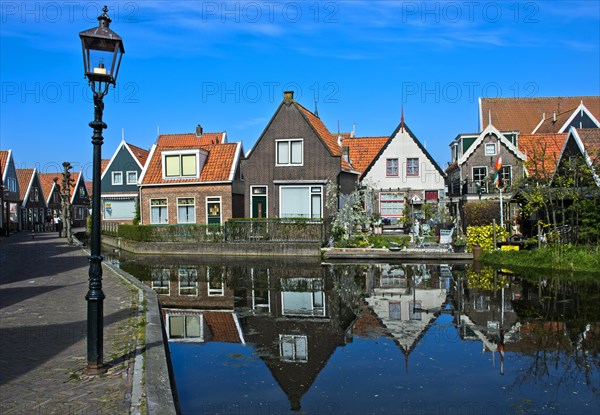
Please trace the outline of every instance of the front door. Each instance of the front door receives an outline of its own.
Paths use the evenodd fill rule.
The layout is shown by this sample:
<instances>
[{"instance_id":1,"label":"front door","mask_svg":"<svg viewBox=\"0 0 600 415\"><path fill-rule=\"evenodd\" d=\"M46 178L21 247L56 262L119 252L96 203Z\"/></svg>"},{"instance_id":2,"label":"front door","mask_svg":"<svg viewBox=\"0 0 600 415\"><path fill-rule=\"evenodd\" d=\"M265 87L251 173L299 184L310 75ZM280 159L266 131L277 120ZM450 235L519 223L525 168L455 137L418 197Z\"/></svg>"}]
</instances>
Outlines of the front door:
<instances>
[{"instance_id":1,"label":"front door","mask_svg":"<svg viewBox=\"0 0 600 415\"><path fill-rule=\"evenodd\" d=\"M255 186L257 187L252 187L251 200L252 209L251 216L253 218L267 218L267 202L266 187L260 186Z\"/></svg>"}]
</instances>

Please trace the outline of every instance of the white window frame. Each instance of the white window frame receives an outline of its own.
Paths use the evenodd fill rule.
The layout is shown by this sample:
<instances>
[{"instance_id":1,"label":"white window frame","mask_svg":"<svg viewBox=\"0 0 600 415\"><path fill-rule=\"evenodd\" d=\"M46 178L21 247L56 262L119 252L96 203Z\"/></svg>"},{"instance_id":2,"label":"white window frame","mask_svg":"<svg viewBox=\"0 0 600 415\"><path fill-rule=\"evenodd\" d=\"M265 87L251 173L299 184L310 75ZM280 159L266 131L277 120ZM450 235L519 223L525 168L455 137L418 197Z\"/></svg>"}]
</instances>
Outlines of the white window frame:
<instances>
[{"instance_id":1,"label":"white window frame","mask_svg":"<svg viewBox=\"0 0 600 415\"><path fill-rule=\"evenodd\" d=\"M225 280L224 275L225 270L221 267L213 267L220 269L220 275L215 278L215 276L211 276L211 268L214 268L210 266L207 269L207 295L210 297L218 297L216 296L222 297L225 295L224 290L225 286L224 281ZM221 284L220 288L211 288L211 277L216 279L216 278L220 278L220 284ZM218 285L219 280L216 284Z\"/></svg>"},{"instance_id":2,"label":"white window frame","mask_svg":"<svg viewBox=\"0 0 600 415\"><path fill-rule=\"evenodd\" d=\"M176 198L177 208L177 223L186 224L195 224L196 222L196 205L195 201L196 201L195 197L178 197ZM181 206L192 206L193 208L193 221L184 221L180 218L180 214L179 207ZM192 205L188 204L180 204L180 199L192 199L193 202Z\"/></svg>"},{"instance_id":3,"label":"white window frame","mask_svg":"<svg viewBox=\"0 0 600 415\"><path fill-rule=\"evenodd\" d=\"M493 156L497 154L497 147L496 143L485 143L485 146L484 151L486 156ZM491 149L492 149L492 151L488 150Z\"/></svg>"},{"instance_id":4,"label":"white window frame","mask_svg":"<svg viewBox=\"0 0 600 415\"><path fill-rule=\"evenodd\" d=\"M151 287L157 294L161 294L170 295L170 270L167 268L151 268ZM166 286L164 283L166 280Z\"/></svg>"},{"instance_id":5,"label":"white window frame","mask_svg":"<svg viewBox=\"0 0 600 415\"><path fill-rule=\"evenodd\" d=\"M126 174L126 183L129 185L135 185L137 184L138 176L138 172L136 171L127 171ZM134 175L135 173L135 179L134 181L130 181L129 179L129 175L133 173Z\"/></svg>"},{"instance_id":6,"label":"white window frame","mask_svg":"<svg viewBox=\"0 0 600 415\"><path fill-rule=\"evenodd\" d=\"M500 172L502 180L504 184L504 186L510 186L512 183L512 176L513 178L512 171L512 167L511 165L507 165L502 167Z\"/></svg>"},{"instance_id":7,"label":"white window frame","mask_svg":"<svg viewBox=\"0 0 600 415\"><path fill-rule=\"evenodd\" d=\"M199 158L200 160L199 154L200 154L199 150L191 150L187 151L164 151L161 153L162 159L162 173L163 179L167 180L180 179L184 179L199 178L200 174ZM195 175L181 175L181 157L187 155L195 155ZM179 156L179 166L180 168L179 175L167 176L167 170L166 163L167 157L171 157L174 156Z\"/></svg>"},{"instance_id":8,"label":"white window frame","mask_svg":"<svg viewBox=\"0 0 600 415\"><path fill-rule=\"evenodd\" d=\"M169 222L169 205L168 198L162 197L158 198L150 198L149 201L150 220L150 224L168 224ZM162 207L164 206L166 209L166 214L165 216L167 221L163 222L156 223L152 221L152 212L153 206L158 206ZM152 205L152 200L165 200L165 204L164 205Z\"/></svg>"},{"instance_id":9,"label":"white window frame","mask_svg":"<svg viewBox=\"0 0 600 415\"><path fill-rule=\"evenodd\" d=\"M304 150L303 141L305 141L301 138L297 138L293 139L285 139L275 140L275 166L303 166L304 156L303 148ZM296 163L292 162L292 143L300 141L301 145L300 155L301 159L299 163L297 161ZM282 143L288 143L288 161L285 163L281 163L279 159L279 145Z\"/></svg>"},{"instance_id":10,"label":"white window frame","mask_svg":"<svg viewBox=\"0 0 600 415\"><path fill-rule=\"evenodd\" d=\"M418 157L407 157L406 162L406 176L409 177L419 177L420 175L420 161ZM410 166L409 165L409 160L416 160L416 168L417 172L415 173L410 173L409 170Z\"/></svg>"},{"instance_id":11,"label":"white window frame","mask_svg":"<svg viewBox=\"0 0 600 415\"><path fill-rule=\"evenodd\" d=\"M479 183L479 185L483 187L485 186L485 190L487 193L487 184L486 180L488 176L488 167L486 166L473 166L471 170L472 177L473 179L473 183L475 184ZM484 169L485 174L484 174L482 179L476 179L475 176L475 169Z\"/></svg>"},{"instance_id":12,"label":"white window frame","mask_svg":"<svg viewBox=\"0 0 600 415\"><path fill-rule=\"evenodd\" d=\"M306 335L280 334L279 337L279 342L280 356L282 360L286 361L303 363L308 362L308 339ZM299 358L296 352L298 343L298 339L299 340L303 341L306 352L306 356ZM292 357L284 353L284 343L292 345L293 343L292 352Z\"/></svg>"},{"instance_id":13,"label":"white window frame","mask_svg":"<svg viewBox=\"0 0 600 415\"><path fill-rule=\"evenodd\" d=\"M197 268L193 267L180 266L178 270L179 296L198 296L198 272ZM182 284L182 276L184 280L184 284Z\"/></svg>"},{"instance_id":14,"label":"white window frame","mask_svg":"<svg viewBox=\"0 0 600 415\"><path fill-rule=\"evenodd\" d=\"M297 188L308 189L309 196L307 201L309 214L306 219L322 219L324 212L323 205L324 201L323 192L323 185L313 185L309 184L307 185L281 185L279 188L279 216L283 218L281 210L282 204L282 197L283 189ZM314 214L312 200L314 195L320 195L320 216L315 218ZM287 217L293 217L292 215Z\"/></svg>"},{"instance_id":15,"label":"white window frame","mask_svg":"<svg viewBox=\"0 0 600 415\"><path fill-rule=\"evenodd\" d=\"M379 192L379 211L381 216L386 217L402 217L406 203L406 196L404 192ZM402 202L402 207L401 212L397 214L395 212L394 214L384 213L381 206L387 202ZM382 195L386 195L389 194L398 195L401 197L394 199L382 200Z\"/></svg>"},{"instance_id":16,"label":"white window frame","mask_svg":"<svg viewBox=\"0 0 600 415\"><path fill-rule=\"evenodd\" d=\"M387 158L386 161L386 177L398 177L399 175L399 159L397 158ZM390 173L390 167L394 169L394 166L390 166L390 162L394 162L395 160L395 175L394 172Z\"/></svg>"},{"instance_id":17,"label":"white window frame","mask_svg":"<svg viewBox=\"0 0 600 415\"><path fill-rule=\"evenodd\" d=\"M166 327L166 332L168 340L174 342L204 342L204 318L203 314L195 313L168 313L165 315ZM183 318L183 325L184 333L182 337L171 337L172 323L172 318ZM188 325L188 319L195 319L198 318L199 332L199 336L189 336L187 331Z\"/></svg>"},{"instance_id":18,"label":"white window frame","mask_svg":"<svg viewBox=\"0 0 600 415\"><path fill-rule=\"evenodd\" d=\"M111 180L112 185L123 185L124 181L123 180L123 172L121 171L113 171L111 174ZM120 177L120 181L118 181L117 182L116 177Z\"/></svg>"}]
</instances>

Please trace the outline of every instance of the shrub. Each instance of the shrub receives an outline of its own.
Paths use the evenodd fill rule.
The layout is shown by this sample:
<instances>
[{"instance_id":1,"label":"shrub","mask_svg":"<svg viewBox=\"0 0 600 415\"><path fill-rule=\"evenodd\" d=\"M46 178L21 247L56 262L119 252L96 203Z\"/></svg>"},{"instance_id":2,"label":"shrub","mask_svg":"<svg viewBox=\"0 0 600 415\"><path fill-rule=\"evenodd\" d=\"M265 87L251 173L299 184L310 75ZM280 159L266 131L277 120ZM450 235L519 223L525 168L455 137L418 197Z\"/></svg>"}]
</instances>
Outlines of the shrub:
<instances>
[{"instance_id":1,"label":"shrub","mask_svg":"<svg viewBox=\"0 0 600 415\"><path fill-rule=\"evenodd\" d=\"M494 229L494 225L487 225L483 226L471 226L467 227L467 251L472 252L473 246L477 245L481 246L483 252L493 251L494 246L493 237ZM502 241L508 237L509 235L508 231L496 224L495 226L497 241Z\"/></svg>"}]
</instances>

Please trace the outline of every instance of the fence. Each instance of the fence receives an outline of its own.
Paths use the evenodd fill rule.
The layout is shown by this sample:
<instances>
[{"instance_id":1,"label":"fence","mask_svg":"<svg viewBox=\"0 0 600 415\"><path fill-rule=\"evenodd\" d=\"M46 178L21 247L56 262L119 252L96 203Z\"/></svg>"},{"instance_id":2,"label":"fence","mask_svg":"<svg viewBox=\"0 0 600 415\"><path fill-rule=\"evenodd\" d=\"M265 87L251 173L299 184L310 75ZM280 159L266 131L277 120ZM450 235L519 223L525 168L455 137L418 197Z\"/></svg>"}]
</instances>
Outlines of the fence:
<instances>
[{"instance_id":1,"label":"fence","mask_svg":"<svg viewBox=\"0 0 600 415\"><path fill-rule=\"evenodd\" d=\"M325 227L322 221L318 220L294 219L231 219L223 225L199 225L195 224L159 225L135 225L108 223L102 223L102 234L118 237L141 242L233 242L317 242L324 243Z\"/></svg>"}]
</instances>

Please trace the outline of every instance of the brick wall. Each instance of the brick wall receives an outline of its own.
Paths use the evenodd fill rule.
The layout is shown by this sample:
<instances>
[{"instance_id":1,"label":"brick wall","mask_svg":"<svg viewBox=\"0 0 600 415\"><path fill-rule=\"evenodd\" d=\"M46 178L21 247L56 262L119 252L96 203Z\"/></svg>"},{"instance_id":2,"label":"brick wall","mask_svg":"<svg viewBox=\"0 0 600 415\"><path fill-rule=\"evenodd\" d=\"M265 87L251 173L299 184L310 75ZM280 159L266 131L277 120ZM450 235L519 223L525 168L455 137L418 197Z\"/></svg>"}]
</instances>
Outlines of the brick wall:
<instances>
[{"instance_id":1,"label":"brick wall","mask_svg":"<svg viewBox=\"0 0 600 415\"><path fill-rule=\"evenodd\" d=\"M205 185L146 187L140 188L141 198L140 212L141 214L141 224L150 224L150 199L161 198L166 198L168 207L168 224L177 224L177 198L182 197L191 198L195 198L195 211L197 224L206 224L206 197L221 197L221 217L222 223L233 217L233 206L231 184L223 184L221 185Z\"/></svg>"}]
</instances>

